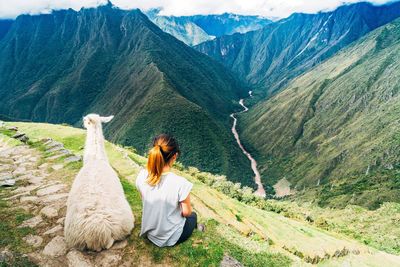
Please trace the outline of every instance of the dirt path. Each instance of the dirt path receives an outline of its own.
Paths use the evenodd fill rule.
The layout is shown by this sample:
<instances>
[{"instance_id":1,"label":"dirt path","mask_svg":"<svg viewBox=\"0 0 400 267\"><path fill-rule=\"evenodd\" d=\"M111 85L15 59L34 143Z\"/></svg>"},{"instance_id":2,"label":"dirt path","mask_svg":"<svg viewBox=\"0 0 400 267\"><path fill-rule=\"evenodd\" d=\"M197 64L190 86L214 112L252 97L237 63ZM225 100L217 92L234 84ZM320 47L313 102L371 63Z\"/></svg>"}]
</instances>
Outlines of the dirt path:
<instances>
[{"instance_id":1,"label":"dirt path","mask_svg":"<svg viewBox=\"0 0 400 267\"><path fill-rule=\"evenodd\" d=\"M257 163L256 161L251 155L243 146L240 140L240 138L236 128L237 126L237 120L236 115L242 113L246 112L249 110L247 106L244 105L244 99L240 99L239 104L243 107L242 111L230 114L230 117L233 118L233 123L232 128L231 130L238 144L238 145L242 151L250 161L251 163L251 167L255 175L254 178L255 182L257 185L257 189L255 192L255 194L262 197L266 197L266 193L261 182L261 177L259 172L257 168ZM252 97L252 91L249 91L249 96Z\"/></svg>"}]
</instances>

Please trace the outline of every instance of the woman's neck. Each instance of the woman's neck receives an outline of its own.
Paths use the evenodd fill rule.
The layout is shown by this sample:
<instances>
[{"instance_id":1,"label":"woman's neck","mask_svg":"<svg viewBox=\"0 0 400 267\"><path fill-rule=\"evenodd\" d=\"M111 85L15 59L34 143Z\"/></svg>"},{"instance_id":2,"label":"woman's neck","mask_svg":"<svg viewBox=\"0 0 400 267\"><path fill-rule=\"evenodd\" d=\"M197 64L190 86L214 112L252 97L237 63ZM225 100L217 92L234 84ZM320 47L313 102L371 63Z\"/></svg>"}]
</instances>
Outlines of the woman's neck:
<instances>
[{"instance_id":1,"label":"woman's neck","mask_svg":"<svg viewBox=\"0 0 400 267\"><path fill-rule=\"evenodd\" d=\"M171 168L168 164L166 167L165 165L162 171L162 173L165 173L170 171Z\"/></svg>"}]
</instances>

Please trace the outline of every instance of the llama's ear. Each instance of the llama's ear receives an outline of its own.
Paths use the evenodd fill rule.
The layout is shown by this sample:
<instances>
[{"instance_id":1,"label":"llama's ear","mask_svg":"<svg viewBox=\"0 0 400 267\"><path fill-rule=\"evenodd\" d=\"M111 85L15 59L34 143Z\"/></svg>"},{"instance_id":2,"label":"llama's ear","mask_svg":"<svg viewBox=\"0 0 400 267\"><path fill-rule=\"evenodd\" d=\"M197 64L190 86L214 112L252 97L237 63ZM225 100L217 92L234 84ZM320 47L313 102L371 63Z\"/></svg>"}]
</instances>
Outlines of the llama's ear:
<instances>
[{"instance_id":1,"label":"llama's ear","mask_svg":"<svg viewBox=\"0 0 400 267\"><path fill-rule=\"evenodd\" d=\"M110 116L106 117L101 117L101 121L102 123L106 123L110 121L115 117L113 116Z\"/></svg>"}]
</instances>

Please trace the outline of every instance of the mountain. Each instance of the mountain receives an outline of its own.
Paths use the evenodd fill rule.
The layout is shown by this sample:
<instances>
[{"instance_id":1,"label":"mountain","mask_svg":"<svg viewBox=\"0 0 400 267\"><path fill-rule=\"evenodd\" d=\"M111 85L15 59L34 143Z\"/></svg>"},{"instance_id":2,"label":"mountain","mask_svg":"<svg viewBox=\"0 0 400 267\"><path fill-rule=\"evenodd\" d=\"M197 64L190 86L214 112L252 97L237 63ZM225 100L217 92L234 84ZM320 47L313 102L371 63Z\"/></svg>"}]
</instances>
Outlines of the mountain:
<instances>
[{"instance_id":1,"label":"mountain","mask_svg":"<svg viewBox=\"0 0 400 267\"><path fill-rule=\"evenodd\" d=\"M191 46L196 45L223 35L227 35L239 32L243 33L254 30L257 30L272 22L270 20L257 16L246 16L227 13L219 15L205 15L183 16L165 16L159 15L160 9L152 9L145 13L150 19L154 23L164 31Z\"/></svg>"},{"instance_id":2,"label":"mountain","mask_svg":"<svg viewBox=\"0 0 400 267\"><path fill-rule=\"evenodd\" d=\"M237 146L231 133L229 114L239 105L234 101L248 91L233 75L220 64L187 46L170 35L163 32L138 10L124 11L107 5L91 9L55 11L51 14L33 16L25 15L19 16L5 36L0 40L0 117L12 119L71 124L81 126L81 117L90 112L115 115L115 119L105 129L106 136L113 141L132 146L140 153L146 153L154 135L164 132L173 133L181 144L182 154L179 160L186 165L192 165L204 170L228 175L231 180L253 185L250 163Z\"/></svg>"},{"instance_id":3,"label":"mountain","mask_svg":"<svg viewBox=\"0 0 400 267\"><path fill-rule=\"evenodd\" d=\"M3 38L11 27L13 22L13 20L0 20L0 41Z\"/></svg>"},{"instance_id":4,"label":"mountain","mask_svg":"<svg viewBox=\"0 0 400 267\"><path fill-rule=\"evenodd\" d=\"M221 62L235 72L241 78L249 82L261 96L269 95L282 88L292 79L310 69L314 66L333 55L342 48L374 29L391 21L400 16L400 1L389 5L377 6L367 3L360 3L342 6L332 12L313 14L294 14L286 19L267 25L260 30L250 32L243 34L234 34L230 36L225 36L200 44L194 48Z\"/></svg>"},{"instance_id":5,"label":"mountain","mask_svg":"<svg viewBox=\"0 0 400 267\"><path fill-rule=\"evenodd\" d=\"M266 18L258 16L251 16L241 15L228 13L224 13L220 15L197 15L189 17L193 22L204 30L208 34L212 36L220 37L224 35L231 35L235 33L245 33L251 31L258 30L271 23L272 21Z\"/></svg>"},{"instance_id":6,"label":"mountain","mask_svg":"<svg viewBox=\"0 0 400 267\"><path fill-rule=\"evenodd\" d=\"M151 11L145 13L153 23L154 23L161 29L166 32L172 35L176 38L191 46L196 45L209 40L213 39L214 37L209 35L200 27L191 21L192 20L188 17L162 16L158 15L158 11L151 10Z\"/></svg>"},{"instance_id":7,"label":"mountain","mask_svg":"<svg viewBox=\"0 0 400 267\"><path fill-rule=\"evenodd\" d=\"M340 52L333 57L292 81L287 88L271 98L255 105L250 111L239 118L243 138L259 157L259 165L264 183L271 185L284 178L291 183L291 188L297 191L295 198L311 201L315 198L320 205L342 207L352 203L374 209L386 201L400 202L400 120L400 18L393 22L379 28Z\"/></svg>"}]
</instances>

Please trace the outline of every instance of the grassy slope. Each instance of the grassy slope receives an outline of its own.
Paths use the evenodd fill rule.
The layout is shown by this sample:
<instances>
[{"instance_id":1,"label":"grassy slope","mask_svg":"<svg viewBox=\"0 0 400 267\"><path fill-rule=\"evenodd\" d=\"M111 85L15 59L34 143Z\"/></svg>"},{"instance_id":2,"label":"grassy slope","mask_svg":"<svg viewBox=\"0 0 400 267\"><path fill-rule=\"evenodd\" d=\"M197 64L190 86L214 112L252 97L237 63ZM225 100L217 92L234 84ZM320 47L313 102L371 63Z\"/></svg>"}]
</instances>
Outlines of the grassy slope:
<instances>
[{"instance_id":1,"label":"grassy slope","mask_svg":"<svg viewBox=\"0 0 400 267\"><path fill-rule=\"evenodd\" d=\"M196 233L193 239L181 246L165 249L157 248L137 237L140 226L140 217L141 205L140 198L133 184L140 165L144 164L147 159L107 142L107 151L111 164L119 173L128 199L135 215L137 224L129 241L135 245L134 255L139 255L144 253L151 255L154 261L180 265L184 264L205 265L218 265L224 252L227 252L246 265L251 266L283 266L289 264L289 257L296 265L302 262L295 254L306 260L310 261L318 256L323 258L345 248L351 251L356 250L360 251L360 255L351 254L343 258L351 262L368 263L375 267L381 262L388 264L394 264L392 256L378 253L374 250L342 236L324 231L308 225L303 222L286 218L281 215L251 207L230 198L205 185L184 172L174 170L184 176L195 184L193 191L193 202L195 210L200 214L200 221L207 221L207 233ZM66 147L78 154L82 152L82 148L84 144L84 131L74 128L57 125L25 123L13 123L34 140L46 137L51 137L64 143ZM335 264L339 261L335 258L321 262L321 264ZM73 175L69 175L69 183L72 182Z\"/></svg>"},{"instance_id":2,"label":"grassy slope","mask_svg":"<svg viewBox=\"0 0 400 267\"><path fill-rule=\"evenodd\" d=\"M316 197L321 205L345 206L349 203L375 208L385 201L400 201L399 193L400 187L399 153L400 141L398 117L400 113L400 68L400 19L378 29L329 60L293 81L285 90L272 98L257 105L250 111L242 116L242 123L238 125L243 129L243 139L248 141L250 147L256 148L260 161L260 167L265 183L272 184L285 176L306 200L312 200ZM316 189L302 191L304 187Z\"/></svg>"}]
</instances>

